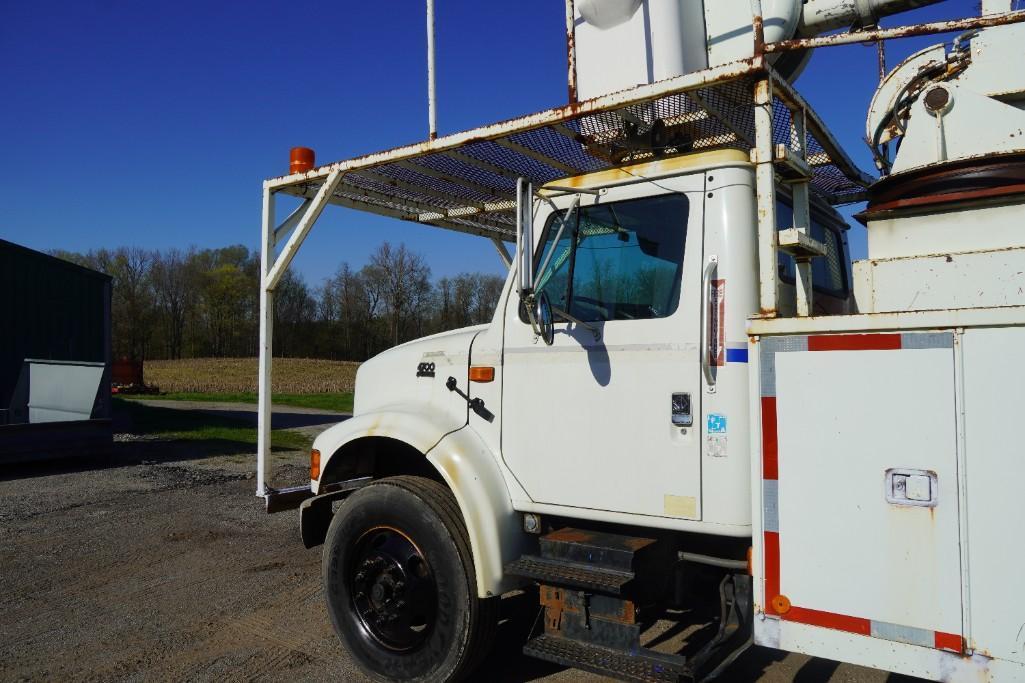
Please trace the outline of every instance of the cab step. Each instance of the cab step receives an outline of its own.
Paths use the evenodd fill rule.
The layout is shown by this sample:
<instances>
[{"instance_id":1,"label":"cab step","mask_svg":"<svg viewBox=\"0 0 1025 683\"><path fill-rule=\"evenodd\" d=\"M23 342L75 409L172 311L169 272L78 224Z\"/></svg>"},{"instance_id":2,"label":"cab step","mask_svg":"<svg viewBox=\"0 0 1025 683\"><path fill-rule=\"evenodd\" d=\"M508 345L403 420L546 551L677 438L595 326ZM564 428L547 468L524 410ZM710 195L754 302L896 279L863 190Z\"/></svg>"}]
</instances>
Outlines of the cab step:
<instances>
[{"instance_id":1,"label":"cab step","mask_svg":"<svg viewBox=\"0 0 1025 683\"><path fill-rule=\"evenodd\" d=\"M524 556L506 566L505 574L532 579L544 584L573 587L579 589L619 595L627 584L634 579L634 573L590 567L585 565L533 556Z\"/></svg>"},{"instance_id":2,"label":"cab step","mask_svg":"<svg viewBox=\"0 0 1025 683\"><path fill-rule=\"evenodd\" d=\"M622 594L629 583L636 578L640 569L651 564L658 550L658 542L654 539L628 536L570 528L564 528L540 537L540 556L524 556L506 566L505 573L536 580L544 584L617 595Z\"/></svg>"},{"instance_id":3,"label":"cab step","mask_svg":"<svg viewBox=\"0 0 1025 683\"><path fill-rule=\"evenodd\" d=\"M675 682L691 675L683 657L666 655L641 648L631 652L609 648L553 635L544 634L534 638L527 643L523 651L526 655L554 663L624 680L657 683Z\"/></svg>"}]
</instances>

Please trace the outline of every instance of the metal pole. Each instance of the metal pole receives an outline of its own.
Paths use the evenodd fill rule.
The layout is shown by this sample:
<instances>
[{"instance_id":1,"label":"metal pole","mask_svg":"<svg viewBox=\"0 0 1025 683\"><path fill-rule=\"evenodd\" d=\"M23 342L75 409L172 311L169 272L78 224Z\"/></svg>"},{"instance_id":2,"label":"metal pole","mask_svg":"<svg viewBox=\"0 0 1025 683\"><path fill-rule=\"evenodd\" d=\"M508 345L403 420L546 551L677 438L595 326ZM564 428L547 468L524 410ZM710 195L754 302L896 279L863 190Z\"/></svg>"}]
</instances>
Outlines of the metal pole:
<instances>
[{"instance_id":1,"label":"metal pole","mask_svg":"<svg viewBox=\"0 0 1025 683\"><path fill-rule=\"evenodd\" d=\"M429 139L433 140L437 138L436 109L435 70L434 19L434 0L427 0L427 46L428 78L429 132Z\"/></svg>"},{"instance_id":2,"label":"metal pole","mask_svg":"<svg viewBox=\"0 0 1025 683\"><path fill-rule=\"evenodd\" d=\"M887 75L886 60L886 49L884 40L877 42L877 54L879 75L877 88L881 86ZM884 165L889 162L889 147L888 143L882 143L882 156L884 160ZM879 169L882 174L887 173L887 168L884 167Z\"/></svg>"},{"instance_id":3,"label":"metal pole","mask_svg":"<svg viewBox=\"0 0 1025 683\"><path fill-rule=\"evenodd\" d=\"M272 346L274 309L273 290L268 288L267 277L274 262L275 233L274 229L275 213L275 198L270 189L265 187L263 197L261 254L260 301L260 338L259 361L257 458L257 475L256 496L263 496L266 492L268 467L271 444Z\"/></svg>"},{"instance_id":4,"label":"metal pole","mask_svg":"<svg viewBox=\"0 0 1025 683\"><path fill-rule=\"evenodd\" d=\"M566 0L565 4L566 16L567 65L568 67L567 79L568 87L568 101L572 104L578 102L577 76L575 46L575 13L574 0Z\"/></svg>"},{"instance_id":5,"label":"metal pole","mask_svg":"<svg viewBox=\"0 0 1025 683\"><path fill-rule=\"evenodd\" d=\"M847 44L929 35L950 32L958 32L1004 25L1025 21L1025 11L989 15L956 20L927 23L889 28L862 30L816 37L785 40L766 44L764 48L764 53L770 53Z\"/></svg>"},{"instance_id":6,"label":"metal pole","mask_svg":"<svg viewBox=\"0 0 1025 683\"><path fill-rule=\"evenodd\" d=\"M799 257L795 259L796 279L796 312L799 317L806 317L812 314L814 307L813 299L814 293L812 278L812 263L810 258ZM792 198L793 228L809 236L811 223L809 181L791 183ZM791 148L803 161L807 162L807 139L805 110L798 108L790 109L791 119Z\"/></svg>"},{"instance_id":7,"label":"metal pole","mask_svg":"<svg viewBox=\"0 0 1025 683\"><path fill-rule=\"evenodd\" d=\"M752 153L756 167L756 184L760 294L759 301L761 316L771 318L777 316L778 286L776 205L773 157L773 97L770 77L766 76L754 84L754 117L756 137L756 146Z\"/></svg>"}]
</instances>

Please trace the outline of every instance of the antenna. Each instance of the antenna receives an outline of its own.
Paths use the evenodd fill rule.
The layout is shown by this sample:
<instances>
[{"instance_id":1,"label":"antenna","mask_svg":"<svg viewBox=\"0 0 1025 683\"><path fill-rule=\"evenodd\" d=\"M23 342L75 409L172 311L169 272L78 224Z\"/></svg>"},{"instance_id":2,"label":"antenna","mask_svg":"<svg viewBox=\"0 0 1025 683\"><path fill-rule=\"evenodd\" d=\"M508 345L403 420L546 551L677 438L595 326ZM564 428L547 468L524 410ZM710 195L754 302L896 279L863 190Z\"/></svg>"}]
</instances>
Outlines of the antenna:
<instances>
[{"instance_id":1,"label":"antenna","mask_svg":"<svg viewBox=\"0 0 1025 683\"><path fill-rule=\"evenodd\" d=\"M433 140L437 138L436 111L435 76L434 20L434 0L427 0L426 4L427 22L427 60L428 82L428 106L429 128L429 139Z\"/></svg>"}]
</instances>

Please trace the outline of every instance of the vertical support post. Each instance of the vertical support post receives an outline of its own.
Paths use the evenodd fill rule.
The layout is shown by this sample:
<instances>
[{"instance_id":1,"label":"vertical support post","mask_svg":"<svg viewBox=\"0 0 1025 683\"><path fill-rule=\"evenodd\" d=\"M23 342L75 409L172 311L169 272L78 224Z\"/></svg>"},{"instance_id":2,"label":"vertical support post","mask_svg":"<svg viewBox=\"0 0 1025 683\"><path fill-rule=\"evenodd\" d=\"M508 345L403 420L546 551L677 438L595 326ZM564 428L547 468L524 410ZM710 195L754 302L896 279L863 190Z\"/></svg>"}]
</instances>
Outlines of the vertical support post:
<instances>
[{"instance_id":1,"label":"vertical support post","mask_svg":"<svg viewBox=\"0 0 1025 683\"><path fill-rule=\"evenodd\" d=\"M429 140L437 139L436 110L435 69L435 47L434 24L434 0L427 0L426 10L427 14L427 53L428 81L428 104L429 126Z\"/></svg>"},{"instance_id":2,"label":"vertical support post","mask_svg":"<svg viewBox=\"0 0 1025 683\"><path fill-rule=\"evenodd\" d=\"M799 317L808 317L813 309L812 258L804 257L796 257L796 312ZM810 236L811 217L810 212L809 182L805 180L791 183L793 210L793 227L802 233ZM803 108L791 110L791 150L806 162L807 156L806 112Z\"/></svg>"},{"instance_id":3,"label":"vertical support post","mask_svg":"<svg viewBox=\"0 0 1025 683\"><path fill-rule=\"evenodd\" d=\"M267 478L271 446L272 386L272 349L274 308L273 289L269 288L268 277L275 260L275 198L270 189L265 187L263 197L261 244L259 358L257 461L257 479L256 496L263 496L267 490Z\"/></svg>"},{"instance_id":4,"label":"vertical support post","mask_svg":"<svg viewBox=\"0 0 1025 683\"><path fill-rule=\"evenodd\" d=\"M771 78L767 74L756 82L754 88L754 115L756 138L752 156L756 167L756 184L759 270L759 298L760 316L769 318L776 317L778 308L778 274L775 176L773 162L773 103Z\"/></svg>"},{"instance_id":5,"label":"vertical support post","mask_svg":"<svg viewBox=\"0 0 1025 683\"><path fill-rule=\"evenodd\" d=\"M565 4L566 22L567 66L568 101L571 104L578 102L577 76L575 46L575 9L574 0L566 0Z\"/></svg>"}]
</instances>

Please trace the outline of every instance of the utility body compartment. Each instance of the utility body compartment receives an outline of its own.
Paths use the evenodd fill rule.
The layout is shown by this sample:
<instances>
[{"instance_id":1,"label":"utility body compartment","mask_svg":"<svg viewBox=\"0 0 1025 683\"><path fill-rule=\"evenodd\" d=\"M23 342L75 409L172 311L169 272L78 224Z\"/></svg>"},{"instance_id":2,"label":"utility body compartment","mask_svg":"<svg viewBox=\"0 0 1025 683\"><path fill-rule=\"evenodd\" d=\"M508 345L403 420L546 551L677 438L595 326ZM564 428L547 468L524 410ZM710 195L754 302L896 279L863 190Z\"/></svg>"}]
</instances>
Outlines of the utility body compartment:
<instances>
[{"instance_id":1,"label":"utility body compartment","mask_svg":"<svg viewBox=\"0 0 1025 683\"><path fill-rule=\"evenodd\" d=\"M964 680L967 676L988 675L990 680L1021 680L1025 673L1025 595L1007 585L1007 570L1025 563L1025 552L1004 531L1025 517L1025 499L1019 491L1023 468L1017 431L1019 407L1025 397L1025 364L1018 353L1025 343L1025 326L987 326L985 308L974 313L979 326L900 330L897 316L850 316L846 326L860 331L827 334L829 321L756 321L752 323L752 426L755 559L755 643L942 680Z\"/></svg>"}]
</instances>

